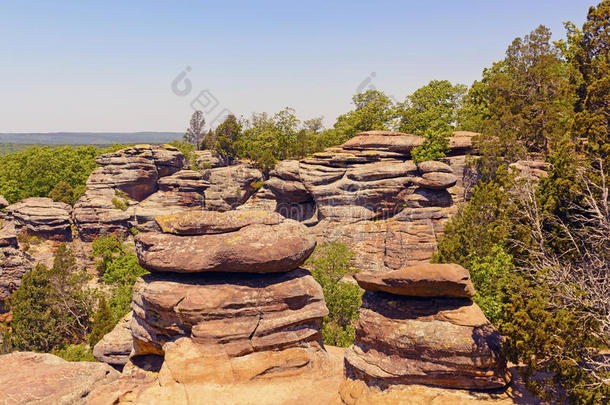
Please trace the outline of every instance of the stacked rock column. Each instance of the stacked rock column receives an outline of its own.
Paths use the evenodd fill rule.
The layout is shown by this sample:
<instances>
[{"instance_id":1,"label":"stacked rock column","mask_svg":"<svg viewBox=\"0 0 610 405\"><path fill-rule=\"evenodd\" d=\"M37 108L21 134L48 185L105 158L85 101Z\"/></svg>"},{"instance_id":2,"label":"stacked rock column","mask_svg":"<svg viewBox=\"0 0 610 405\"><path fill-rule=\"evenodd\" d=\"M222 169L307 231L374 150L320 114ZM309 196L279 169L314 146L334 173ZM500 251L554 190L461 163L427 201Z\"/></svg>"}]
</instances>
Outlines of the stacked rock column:
<instances>
[{"instance_id":1,"label":"stacked rock column","mask_svg":"<svg viewBox=\"0 0 610 405\"><path fill-rule=\"evenodd\" d=\"M503 387L510 381L501 349L501 337L476 304L471 299L475 292L467 270L456 264L427 264L409 267L383 274L360 274L356 276L359 285L365 290L354 345L347 349L345 359L347 382L362 381L369 387L375 387L381 391L406 385L417 384L447 388L470 389L495 389Z\"/></svg>"},{"instance_id":2,"label":"stacked rock column","mask_svg":"<svg viewBox=\"0 0 610 405\"><path fill-rule=\"evenodd\" d=\"M227 212L198 212L160 217L156 220L163 232L140 233L136 239L136 249L141 265L152 273L139 279L134 287L132 331L134 346L132 359L145 355L163 355L163 364L159 373L159 386L150 397L172 395L176 392L201 392L202 387L242 385L257 381L305 374L323 369L328 359L321 342L322 318L328 313L321 288L307 271L299 268L313 251L315 242L304 226L274 213L258 211L231 211ZM183 387L172 391L175 386Z\"/></svg>"}]
</instances>

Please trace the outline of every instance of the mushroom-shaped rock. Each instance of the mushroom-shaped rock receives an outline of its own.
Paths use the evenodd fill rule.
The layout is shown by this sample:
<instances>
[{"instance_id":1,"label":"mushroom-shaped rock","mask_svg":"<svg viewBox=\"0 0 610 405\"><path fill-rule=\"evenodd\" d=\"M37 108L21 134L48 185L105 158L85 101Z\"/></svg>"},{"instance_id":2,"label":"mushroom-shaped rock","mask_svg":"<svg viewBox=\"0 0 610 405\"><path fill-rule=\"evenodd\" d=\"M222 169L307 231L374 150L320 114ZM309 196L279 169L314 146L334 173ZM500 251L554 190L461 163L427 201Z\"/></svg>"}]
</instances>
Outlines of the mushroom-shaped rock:
<instances>
[{"instance_id":1,"label":"mushroom-shaped rock","mask_svg":"<svg viewBox=\"0 0 610 405\"><path fill-rule=\"evenodd\" d=\"M170 233L178 235L196 235L215 234L233 232L250 225L277 225L284 221L283 217L277 213L259 210L236 210L232 211L221 212L213 211L193 211L156 217L155 220L164 233Z\"/></svg>"},{"instance_id":2,"label":"mushroom-shaped rock","mask_svg":"<svg viewBox=\"0 0 610 405\"><path fill-rule=\"evenodd\" d=\"M316 244L315 240L308 232L305 226L293 220L286 220L281 223L269 225L258 223L242 227L232 232L186 236L166 233L140 233L135 239L137 255L143 268L153 271L165 271L182 273L213 272L217 271L228 272L260 273L285 272L296 268L303 264L312 252Z\"/></svg>"},{"instance_id":3,"label":"mushroom-shaped rock","mask_svg":"<svg viewBox=\"0 0 610 405\"><path fill-rule=\"evenodd\" d=\"M408 154L414 148L423 144L424 138L420 136L397 132L383 131L369 131L360 133L346 142L341 146L345 149L364 150L375 150L395 152Z\"/></svg>"},{"instance_id":4,"label":"mushroom-shaped rock","mask_svg":"<svg viewBox=\"0 0 610 405\"><path fill-rule=\"evenodd\" d=\"M355 275L355 279L362 288L368 291L381 291L403 296L424 297L446 297L471 298L476 294L468 271L458 264L422 264L424 265L411 266L385 273L359 273Z\"/></svg>"},{"instance_id":5,"label":"mushroom-shaped rock","mask_svg":"<svg viewBox=\"0 0 610 405\"><path fill-rule=\"evenodd\" d=\"M492 389L504 387L510 379L501 350L501 336L485 317L478 306L468 299L460 298L421 298L405 297L383 293L366 292L363 297L363 304L356 329L355 343L346 352L346 373L349 378L358 379L383 387L404 384L421 384L451 388L474 389Z\"/></svg>"},{"instance_id":6,"label":"mushroom-shaped rock","mask_svg":"<svg viewBox=\"0 0 610 405\"><path fill-rule=\"evenodd\" d=\"M423 173L436 172L453 173L453 169L448 165L442 162L436 161L425 161L417 164L417 168Z\"/></svg>"}]
</instances>

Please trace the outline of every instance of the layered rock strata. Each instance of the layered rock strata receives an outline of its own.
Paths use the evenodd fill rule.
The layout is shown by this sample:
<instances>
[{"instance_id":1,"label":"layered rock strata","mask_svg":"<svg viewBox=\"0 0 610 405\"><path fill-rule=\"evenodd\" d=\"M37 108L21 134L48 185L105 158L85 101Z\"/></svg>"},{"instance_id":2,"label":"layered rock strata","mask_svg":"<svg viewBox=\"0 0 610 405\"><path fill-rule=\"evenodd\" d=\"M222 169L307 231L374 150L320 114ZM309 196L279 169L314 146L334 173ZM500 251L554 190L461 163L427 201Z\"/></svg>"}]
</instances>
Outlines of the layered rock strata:
<instances>
[{"instance_id":1,"label":"layered rock strata","mask_svg":"<svg viewBox=\"0 0 610 405\"><path fill-rule=\"evenodd\" d=\"M67 204L60 202L56 202L49 198L31 197L6 207L7 214L11 217L14 223L17 233L25 232L29 235L35 235L47 239L51 239L61 241L68 241L72 239L72 232L71 228L72 222L72 208Z\"/></svg>"},{"instance_id":2,"label":"layered rock strata","mask_svg":"<svg viewBox=\"0 0 610 405\"><path fill-rule=\"evenodd\" d=\"M424 162L417 164L411 159L411 151L424 142L422 137L397 132L369 131L360 134L343 144L299 161L282 161L272 171L262 190L245 205L272 210L310 226L312 231L320 240L342 240L356 251L355 265L366 271L384 272L429 261L436 247L437 238L442 234L444 223L456 210L456 204L464 199L466 183L469 176L465 154L470 151L472 133L460 132L450 139L451 152L443 162Z\"/></svg>"},{"instance_id":3,"label":"layered rock strata","mask_svg":"<svg viewBox=\"0 0 610 405\"><path fill-rule=\"evenodd\" d=\"M474 289L466 270L457 265L430 264L423 266L409 267L385 274L358 276L357 280L360 286L366 290L356 330L356 339L354 345L347 349L345 357L347 384L359 380L380 390L414 384L420 384L448 388L471 389L495 389L504 387L510 380L501 351L501 337L476 304L470 299L474 294Z\"/></svg>"},{"instance_id":4,"label":"layered rock strata","mask_svg":"<svg viewBox=\"0 0 610 405\"><path fill-rule=\"evenodd\" d=\"M305 226L274 213L255 211L234 211L230 212L193 212L156 217L160 232L141 232L135 239L140 264L152 272L138 279L134 287L131 328L133 348L121 381L116 384L117 389L133 390L136 403L163 403L171 398L176 403L188 403L190 398L206 398L209 404L291 403L300 390L312 389L314 381L322 381L328 374L327 367L336 368L321 344L322 318L328 313L321 288L309 273L300 267L315 247L315 239L308 235ZM152 357L163 359L153 383L136 387L131 383L138 361ZM258 396L265 391L269 391L265 398Z\"/></svg>"}]
</instances>

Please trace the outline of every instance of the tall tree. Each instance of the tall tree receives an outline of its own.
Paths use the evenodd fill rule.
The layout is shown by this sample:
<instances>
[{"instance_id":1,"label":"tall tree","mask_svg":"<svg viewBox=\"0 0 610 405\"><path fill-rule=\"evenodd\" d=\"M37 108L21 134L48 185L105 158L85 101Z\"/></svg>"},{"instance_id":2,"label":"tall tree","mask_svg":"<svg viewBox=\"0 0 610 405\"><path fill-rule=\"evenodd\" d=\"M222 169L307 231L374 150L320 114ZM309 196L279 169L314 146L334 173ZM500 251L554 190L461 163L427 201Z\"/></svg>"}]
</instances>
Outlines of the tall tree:
<instances>
[{"instance_id":1,"label":"tall tree","mask_svg":"<svg viewBox=\"0 0 610 405\"><path fill-rule=\"evenodd\" d=\"M359 132L374 130L384 130L391 129L395 115L393 101L382 92L375 90L368 90L362 93L354 95L352 99L356 109L349 112L338 117L334 127L339 134L341 142L345 141L354 136Z\"/></svg>"},{"instance_id":2,"label":"tall tree","mask_svg":"<svg viewBox=\"0 0 610 405\"><path fill-rule=\"evenodd\" d=\"M296 138L299 121L293 108L286 107L274 116L276 136L278 149L278 159L282 160L288 158L296 143Z\"/></svg>"},{"instance_id":3,"label":"tall tree","mask_svg":"<svg viewBox=\"0 0 610 405\"><path fill-rule=\"evenodd\" d=\"M576 37L579 43L574 53L575 59L584 81L584 85L580 97L579 111L576 116L576 128L578 133L588 138L588 146L592 152L600 156L610 165L610 28L610 0L604 0L595 7L591 7L587 16L587 20L583 26L582 32L572 31L572 37Z\"/></svg>"},{"instance_id":4,"label":"tall tree","mask_svg":"<svg viewBox=\"0 0 610 405\"><path fill-rule=\"evenodd\" d=\"M202 111L198 110L192 114L189 125L183 137L186 142L192 143L195 147L195 149L200 149L202 145L204 127L205 125L205 119Z\"/></svg>"},{"instance_id":5,"label":"tall tree","mask_svg":"<svg viewBox=\"0 0 610 405\"><path fill-rule=\"evenodd\" d=\"M463 97L466 92L466 86L459 84L454 85L446 80L434 80L426 85L418 89L412 94L406 97L405 102L398 106L397 110L400 117L400 131L415 134L422 135L427 131L447 131L455 127L457 117L457 113Z\"/></svg>"},{"instance_id":6,"label":"tall tree","mask_svg":"<svg viewBox=\"0 0 610 405\"><path fill-rule=\"evenodd\" d=\"M216 129L214 133L215 141L215 148L218 153L227 163L231 163L237 154L237 145L242 129L242 125L234 115L230 114Z\"/></svg>"}]
</instances>

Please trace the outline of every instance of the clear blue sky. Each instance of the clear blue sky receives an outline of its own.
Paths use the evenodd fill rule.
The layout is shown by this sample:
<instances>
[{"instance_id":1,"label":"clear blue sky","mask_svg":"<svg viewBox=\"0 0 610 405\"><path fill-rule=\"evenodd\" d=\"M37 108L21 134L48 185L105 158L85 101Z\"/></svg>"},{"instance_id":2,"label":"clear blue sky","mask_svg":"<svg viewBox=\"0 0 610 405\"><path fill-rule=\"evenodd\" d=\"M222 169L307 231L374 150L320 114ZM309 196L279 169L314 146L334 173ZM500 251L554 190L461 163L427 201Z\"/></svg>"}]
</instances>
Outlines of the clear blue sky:
<instances>
[{"instance_id":1,"label":"clear blue sky","mask_svg":"<svg viewBox=\"0 0 610 405\"><path fill-rule=\"evenodd\" d=\"M182 131L192 111L189 104L205 89L219 102L210 114L210 120L224 108L248 116L255 111L275 112L286 106L293 106L303 119L324 115L330 125L339 114L351 109L351 98L360 84L374 73L371 84L400 100L407 94L433 79L443 79L468 84L479 78L483 68L502 58L507 46L515 37L525 35L540 24L549 25L557 38L563 35L562 21L570 20L582 25L589 7L597 0L496 0L378 1L215 1L98 1L4 1L0 3L0 132L101 131ZM172 82L188 65L191 69L186 78L191 82L191 92L181 97L172 90ZM183 80L175 88L185 89Z\"/></svg>"}]
</instances>

